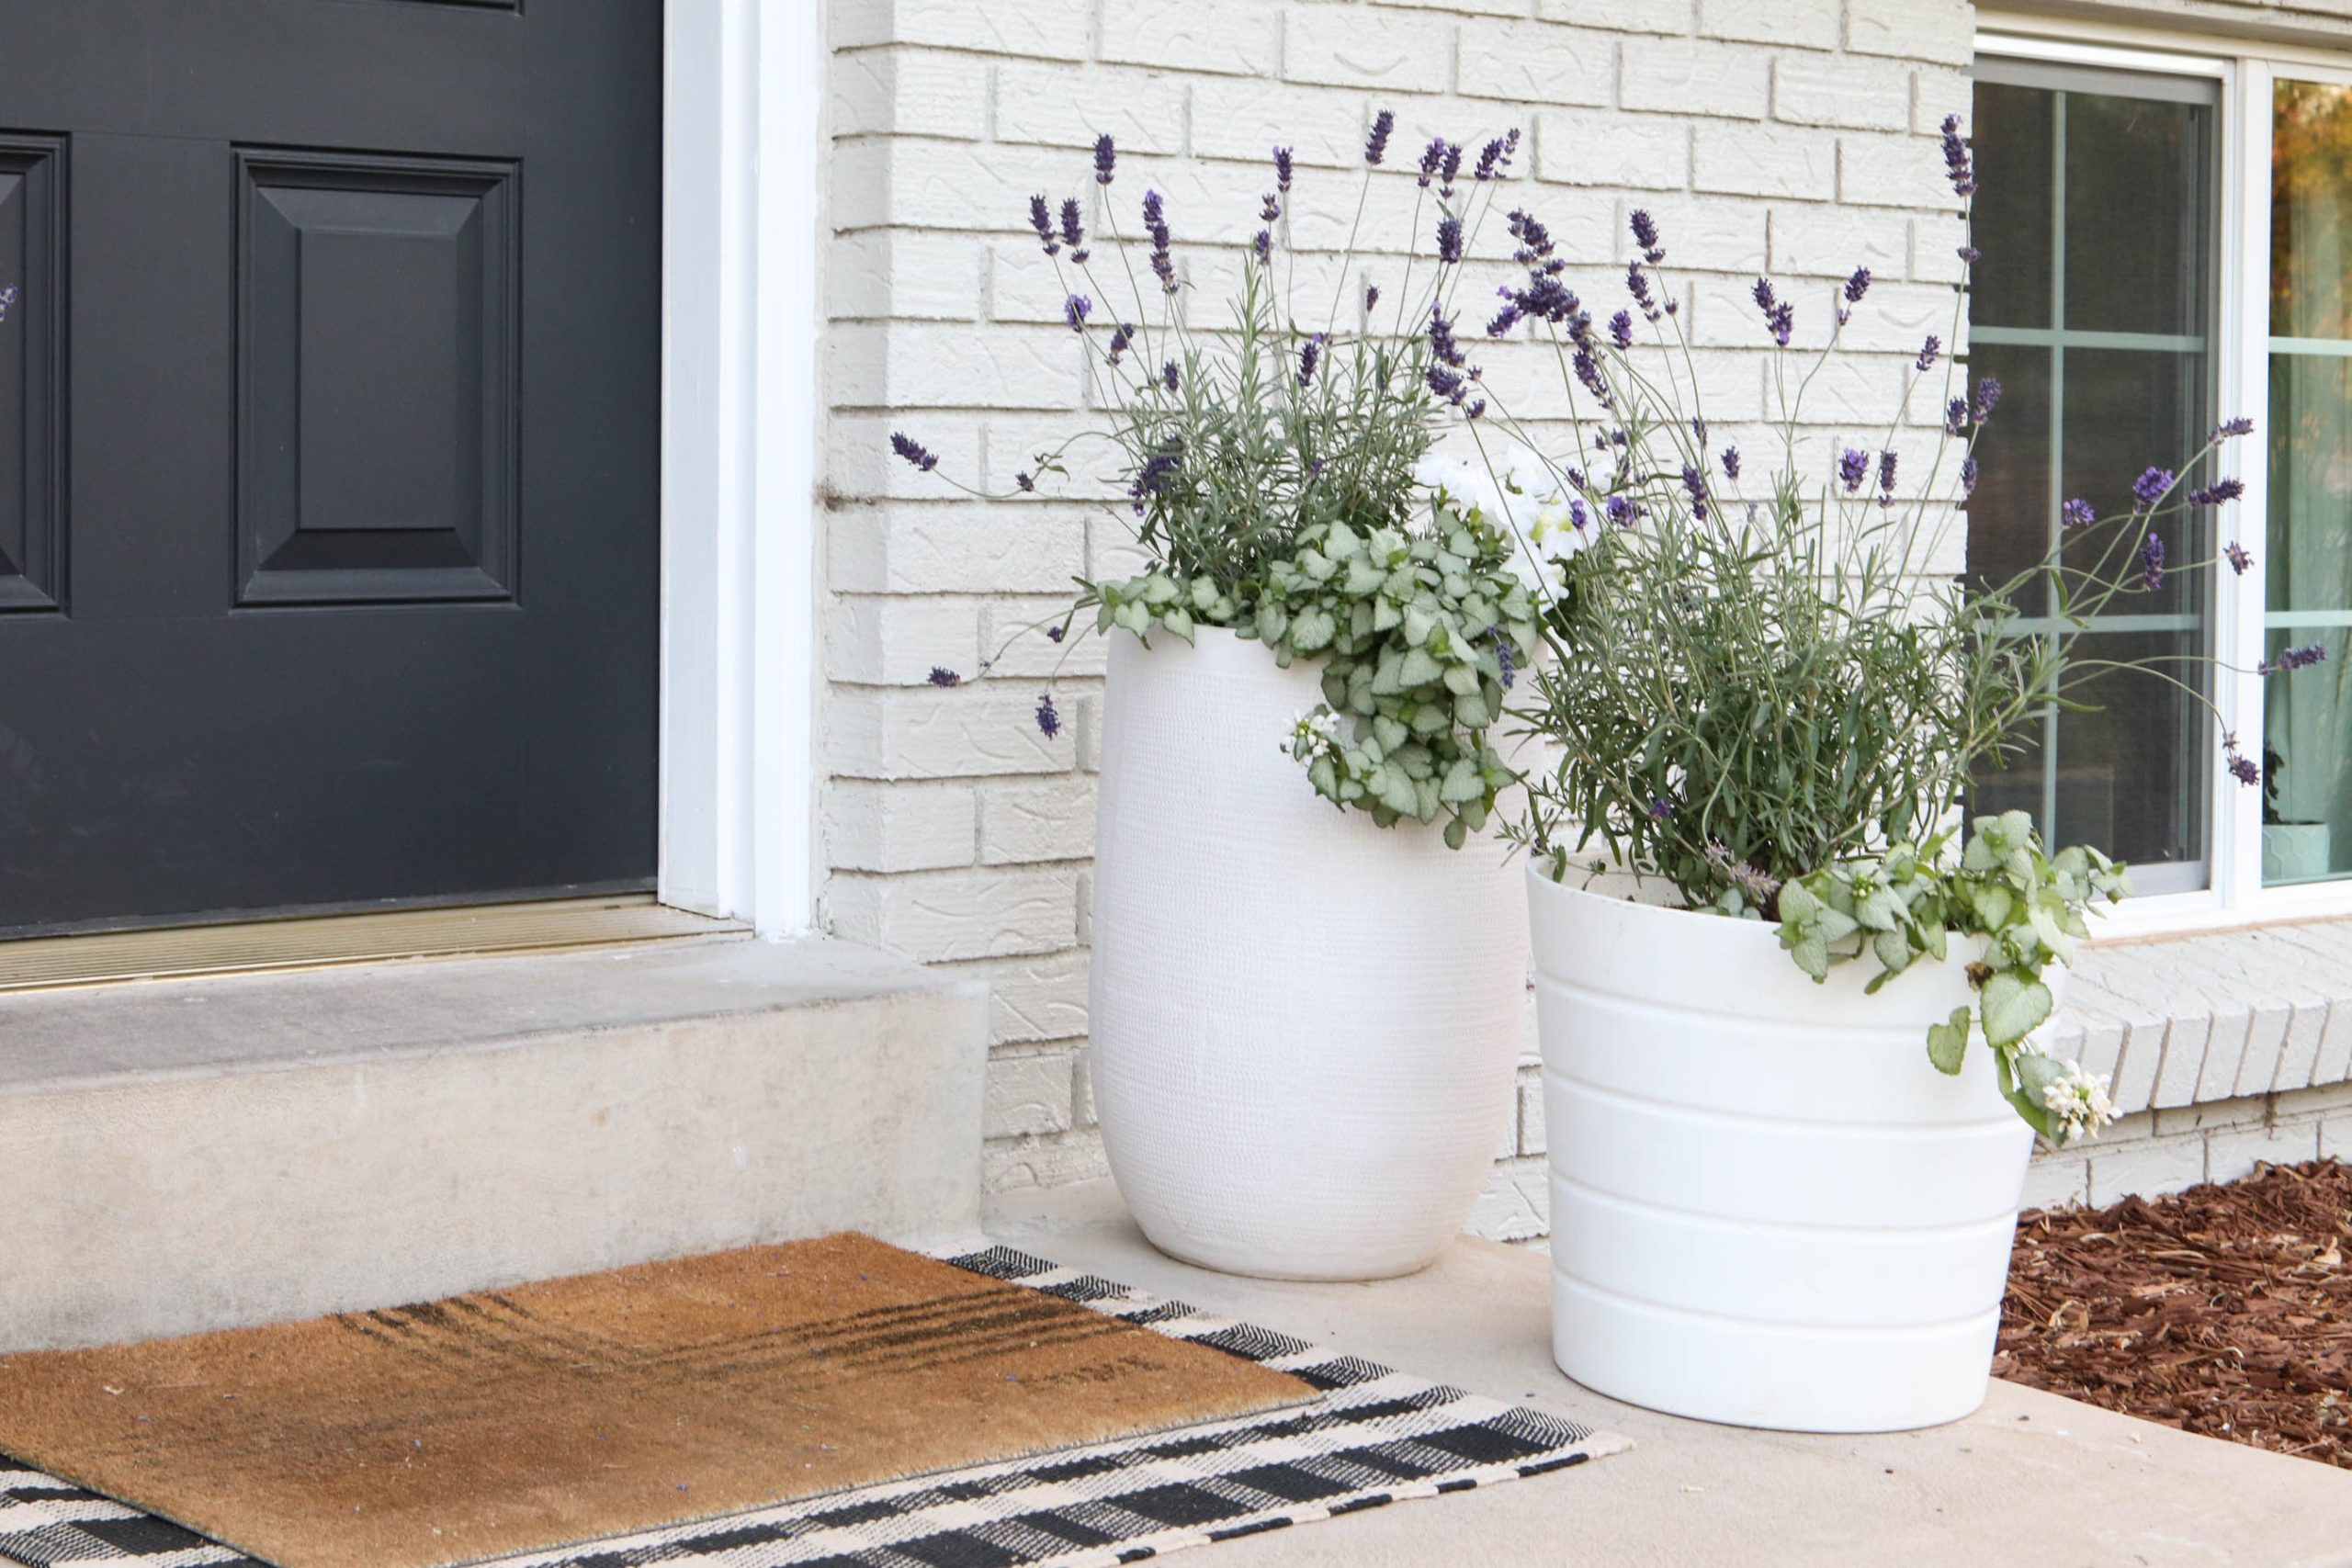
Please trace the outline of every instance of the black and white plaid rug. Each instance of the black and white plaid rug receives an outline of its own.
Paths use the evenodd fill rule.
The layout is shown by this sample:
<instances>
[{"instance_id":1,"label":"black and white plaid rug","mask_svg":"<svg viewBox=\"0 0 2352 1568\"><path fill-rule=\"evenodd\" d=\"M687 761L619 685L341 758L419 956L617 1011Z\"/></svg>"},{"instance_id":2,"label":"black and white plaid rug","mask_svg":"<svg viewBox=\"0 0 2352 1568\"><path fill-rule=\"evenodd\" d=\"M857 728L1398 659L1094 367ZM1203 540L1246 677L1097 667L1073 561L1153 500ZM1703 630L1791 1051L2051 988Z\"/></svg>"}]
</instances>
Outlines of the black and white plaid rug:
<instances>
[{"instance_id":1,"label":"black and white plaid rug","mask_svg":"<svg viewBox=\"0 0 2352 1568\"><path fill-rule=\"evenodd\" d=\"M1314 1402L1275 1412L851 1490L739 1514L501 1560L497 1568L636 1568L641 1564L694 1562L727 1568L1094 1568L1355 1511L1562 1470L1624 1449L1626 1441L1532 1409L1479 1397L1269 1330L1197 1311L1004 1247L947 1257L957 1267L1053 1293L1172 1337L1195 1341L1295 1375L1321 1392ZM260 1568L254 1560L177 1526L0 1458L0 1557L39 1568L136 1562L137 1568Z\"/></svg>"}]
</instances>

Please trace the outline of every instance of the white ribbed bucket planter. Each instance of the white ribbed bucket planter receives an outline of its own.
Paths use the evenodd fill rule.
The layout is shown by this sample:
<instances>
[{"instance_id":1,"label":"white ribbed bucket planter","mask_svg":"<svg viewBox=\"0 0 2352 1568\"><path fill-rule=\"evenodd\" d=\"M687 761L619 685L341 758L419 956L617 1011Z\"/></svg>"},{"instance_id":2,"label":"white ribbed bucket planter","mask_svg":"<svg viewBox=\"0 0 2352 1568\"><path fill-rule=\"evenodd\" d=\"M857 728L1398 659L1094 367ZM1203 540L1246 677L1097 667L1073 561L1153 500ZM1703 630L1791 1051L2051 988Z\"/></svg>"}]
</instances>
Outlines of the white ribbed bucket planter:
<instances>
[{"instance_id":1,"label":"white ribbed bucket planter","mask_svg":"<svg viewBox=\"0 0 2352 1568\"><path fill-rule=\"evenodd\" d=\"M1862 990L1875 964L1856 961L1815 986L1778 945L1775 927L1605 897L1527 872L1550 1150L1555 1358L1569 1377L1601 1393L1670 1414L1744 1426L1829 1433L1909 1429L1962 1418L1984 1401L2031 1132L1998 1095L1990 1051L1976 1038L1957 1078L1936 1072L1925 1054L1926 1029L1973 998L1963 970L1983 944L1954 942L1945 964L1921 963L1870 997Z\"/></svg>"},{"instance_id":2,"label":"white ribbed bucket planter","mask_svg":"<svg viewBox=\"0 0 2352 1568\"><path fill-rule=\"evenodd\" d=\"M1091 1079L1112 1172L1148 1237L1168 1254L1225 1271L1281 1278L1349 1280L1395 1276L1424 1267L1467 1220L1508 1125L1525 1005L1525 906L1516 872L1491 845L1447 851L1437 829L1407 821L1385 830L1317 796L1285 746L1294 720L1321 699L1317 670L1303 661L1283 671L1264 645L1203 628L1195 647L1159 634L1148 649L1123 632L1110 636L1091 924Z\"/></svg>"}]
</instances>

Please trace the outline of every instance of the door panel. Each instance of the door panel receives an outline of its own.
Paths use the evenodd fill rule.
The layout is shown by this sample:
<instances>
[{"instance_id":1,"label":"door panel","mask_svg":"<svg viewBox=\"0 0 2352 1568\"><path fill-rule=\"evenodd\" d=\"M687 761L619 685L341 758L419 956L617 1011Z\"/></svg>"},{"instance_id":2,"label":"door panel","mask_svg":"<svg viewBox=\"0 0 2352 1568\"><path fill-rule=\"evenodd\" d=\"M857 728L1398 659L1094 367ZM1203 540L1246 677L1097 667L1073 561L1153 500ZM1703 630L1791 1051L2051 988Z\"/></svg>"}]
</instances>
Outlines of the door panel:
<instances>
[{"instance_id":1,"label":"door panel","mask_svg":"<svg viewBox=\"0 0 2352 1568\"><path fill-rule=\"evenodd\" d=\"M15 0L0 79L0 262L23 291L0 336L0 929L149 923L232 910L650 886L655 865L661 0L546 0L526 6L441 0Z\"/></svg>"}]
</instances>

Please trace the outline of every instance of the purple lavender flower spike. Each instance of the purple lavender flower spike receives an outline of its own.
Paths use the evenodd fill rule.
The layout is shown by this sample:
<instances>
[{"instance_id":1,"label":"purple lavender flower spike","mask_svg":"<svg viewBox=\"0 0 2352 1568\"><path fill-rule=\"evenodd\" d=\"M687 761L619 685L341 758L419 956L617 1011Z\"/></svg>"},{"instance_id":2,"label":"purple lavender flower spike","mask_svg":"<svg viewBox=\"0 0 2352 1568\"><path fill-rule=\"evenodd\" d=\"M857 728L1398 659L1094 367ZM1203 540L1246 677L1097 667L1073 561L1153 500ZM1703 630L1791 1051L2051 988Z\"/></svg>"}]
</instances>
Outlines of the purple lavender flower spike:
<instances>
[{"instance_id":1,"label":"purple lavender flower spike","mask_svg":"<svg viewBox=\"0 0 2352 1568\"><path fill-rule=\"evenodd\" d=\"M1419 164L1418 184L1424 188L1429 187L1437 176L1445 158L1448 145L1446 139L1441 136L1432 139L1425 149Z\"/></svg>"},{"instance_id":2,"label":"purple lavender flower spike","mask_svg":"<svg viewBox=\"0 0 2352 1568\"><path fill-rule=\"evenodd\" d=\"M1087 296L1072 294L1065 301L1065 320L1070 330L1076 333L1082 333L1085 328L1085 322L1092 308L1091 300Z\"/></svg>"},{"instance_id":3,"label":"purple lavender flower spike","mask_svg":"<svg viewBox=\"0 0 2352 1568\"><path fill-rule=\"evenodd\" d=\"M1564 269L1565 263L1553 260L1554 244L1547 229L1541 221L1523 209L1514 209L1508 216L1508 231L1521 243L1513 259L1521 265L1555 272Z\"/></svg>"},{"instance_id":4,"label":"purple lavender flower spike","mask_svg":"<svg viewBox=\"0 0 2352 1568\"><path fill-rule=\"evenodd\" d=\"M2227 766L2229 773L2241 784L2249 787L2259 785L2263 780L2259 768L2249 759L2241 754L2233 752L2228 758Z\"/></svg>"},{"instance_id":5,"label":"purple lavender flower spike","mask_svg":"<svg viewBox=\"0 0 2352 1568\"><path fill-rule=\"evenodd\" d=\"M1923 373L1930 370L1937 362L1941 349L1940 339L1935 335L1927 336L1916 363L1917 368Z\"/></svg>"},{"instance_id":6,"label":"purple lavender flower spike","mask_svg":"<svg viewBox=\"0 0 2352 1568\"><path fill-rule=\"evenodd\" d=\"M2188 497L2190 504L2198 506L2215 506L2238 499L2243 495L2245 487L2243 481L2235 478L2226 478L2216 481L2212 484L2191 491Z\"/></svg>"},{"instance_id":7,"label":"purple lavender flower spike","mask_svg":"<svg viewBox=\"0 0 2352 1568\"><path fill-rule=\"evenodd\" d=\"M2251 434L2256 426L2250 418L2240 416L2230 420L2217 426L2212 434L2213 440L2243 436Z\"/></svg>"},{"instance_id":8,"label":"purple lavender flower spike","mask_svg":"<svg viewBox=\"0 0 2352 1568\"><path fill-rule=\"evenodd\" d=\"M1973 455L1963 459L1960 468L1959 476L1964 497L1972 494L1977 484L1980 471L1978 461Z\"/></svg>"},{"instance_id":9,"label":"purple lavender flower spike","mask_svg":"<svg viewBox=\"0 0 2352 1568\"><path fill-rule=\"evenodd\" d=\"M1272 159L1277 174L1278 191L1285 194L1290 190L1293 179L1293 148L1276 145L1272 152Z\"/></svg>"},{"instance_id":10,"label":"purple lavender flower spike","mask_svg":"<svg viewBox=\"0 0 2352 1568\"><path fill-rule=\"evenodd\" d=\"M1272 224L1281 217L1281 209L1277 197L1274 193L1267 193L1262 197L1261 217L1262 222Z\"/></svg>"},{"instance_id":11,"label":"purple lavender flower spike","mask_svg":"<svg viewBox=\"0 0 2352 1568\"><path fill-rule=\"evenodd\" d=\"M962 678L956 672L944 667L934 666L930 670L927 679L929 683L937 687L954 687L962 684Z\"/></svg>"},{"instance_id":12,"label":"purple lavender flower spike","mask_svg":"<svg viewBox=\"0 0 2352 1568\"><path fill-rule=\"evenodd\" d=\"M1864 297L1872 280L1871 272L1866 267L1858 267L1849 276L1843 288L1843 299L1849 304L1859 303Z\"/></svg>"},{"instance_id":13,"label":"purple lavender flower spike","mask_svg":"<svg viewBox=\"0 0 2352 1568\"><path fill-rule=\"evenodd\" d=\"M1648 277L1643 270L1641 263L1637 261L1628 264L1626 281L1629 293L1642 310L1646 320L1655 322L1659 319L1659 312L1651 292Z\"/></svg>"},{"instance_id":14,"label":"purple lavender flower spike","mask_svg":"<svg viewBox=\"0 0 2352 1568\"><path fill-rule=\"evenodd\" d=\"M1487 323L1485 330L1489 337L1502 337L1517 326L1521 318L1521 312L1515 302L1507 302ZM1509 289L1501 291L1508 295Z\"/></svg>"},{"instance_id":15,"label":"purple lavender flower spike","mask_svg":"<svg viewBox=\"0 0 2352 1568\"><path fill-rule=\"evenodd\" d=\"M1473 421L1481 418L1487 410L1487 400L1482 398L1471 402L1464 408L1464 418Z\"/></svg>"},{"instance_id":16,"label":"purple lavender flower spike","mask_svg":"<svg viewBox=\"0 0 2352 1568\"><path fill-rule=\"evenodd\" d=\"M1975 193L1976 185L1968 141L1961 135L1962 118L1957 113L1947 116L1941 126L1942 147L1947 167L1947 174L1955 193L1964 198Z\"/></svg>"},{"instance_id":17,"label":"purple lavender flower spike","mask_svg":"<svg viewBox=\"0 0 2352 1568\"><path fill-rule=\"evenodd\" d=\"M1072 263L1081 265L1089 258L1084 246L1084 233L1080 203L1074 197L1063 200L1059 213L1062 243L1070 249Z\"/></svg>"},{"instance_id":18,"label":"purple lavender flower spike","mask_svg":"<svg viewBox=\"0 0 2352 1568\"><path fill-rule=\"evenodd\" d=\"M1173 359L1165 363L1161 375L1161 378L1168 391L1172 394L1180 390L1182 383L1179 367Z\"/></svg>"},{"instance_id":19,"label":"purple lavender flower spike","mask_svg":"<svg viewBox=\"0 0 2352 1568\"><path fill-rule=\"evenodd\" d=\"M902 433L894 433L889 441L894 453L921 470L927 471L934 469L938 461L935 455Z\"/></svg>"},{"instance_id":20,"label":"purple lavender flower spike","mask_svg":"<svg viewBox=\"0 0 2352 1568\"><path fill-rule=\"evenodd\" d=\"M1253 239L1251 245L1252 255L1261 263L1271 263L1272 238L1270 231L1261 229Z\"/></svg>"},{"instance_id":21,"label":"purple lavender flower spike","mask_svg":"<svg viewBox=\"0 0 2352 1568\"><path fill-rule=\"evenodd\" d=\"M1653 265L1662 263L1666 254L1656 221L1646 209L1636 209L1630 215L1630 226L1634 238L1642 248L1644 260Z\"/></svg>"},{"instance_id":22,"label":"purple lavender flower spike","mask_svg":"<svg viewBox=\"0 0 2352 1568\"><path fill-rule=\"evenodd\" d=\"M2068 529L2075 529L2092 525L2097 520L2095 509L2086 499L2078 497L2068 500L2063 506L2061 514L2062 527Z\"/></svg>"},{"instance_id":23,"label":"purple lavender flower spike","mask_svg":"<svg viewBox=\"0 0 2352 1568\"><path fill-rule=\"evenodd\" d=\"M1965 244L1956 248L1955 253L1964 265L1973 267L1981 258L1981 251L1972 244Z\"/></svg>"},{"instance_id":24,"label":"purple lavender flower spike","mask_svg":"<svg viewBox=\"0 0 2352 1568\"><path fill-rule=\"evenodd\" d=\"M1466 356L1460 347L1453 331L1453 319L1443 315L1442 304L1433 301L1428 333L1433 357L1450 367L1459 369L1466 365Z\"/></svg>"},{"instance_id":25,"label":"purple lavender flower spike","mask_svg":"<svg viewBox=\"0 0 2352 1568\"><path fill-rule=\"evenodd\" d=\"M1736 481L1740 478L1741 461L1739 450L1735 446L1724 448L1721 455L1721 465L1727 479Z\"/></svg>"},{"instance_id":26,"label":"purple lavender flower spike","mask_svg":"<svg viewBox=\"0 0 2352 1568\"><path fill-rule=\"evenodd\" d=\"M2144 592L2154 592L2161 589L2165 577L2165 547L2160 535L2151 530L2144 539L2140 554L2142 572L2141 581Z\"/></svg>"},{"instance_id":27,"label":"purple lavender flower spike","mask_svg":"<svg viewBox=\"0 0 2352 1568\"><path fill-rule=\"evenodd\" d=\"M1964 434L1969 421L1969 408L1964 399L1953 398L1947 404L1945 428L1948 434L1958 436Z\"/></svg>"},{"instance_id":28,"label":"purple lavender flower spike","mask_svg":"<svg viewBox=\"0 0 2352 1568\"><path fill-rule=\"evenodd\" d=\"M2241 576L2254 564L2254 557L2240 544L2233 541L2224 548L2224 555L2234 574Z\"/></svg>"},{"instance_id":29,"label":"purple lavender flower spike","mask_svg":"<svg viewBox=\"0 0 2352 1568\"><path fill-rule=\"evenodd\" d=\"M18 286L12 284L0 288L0 322L4 322L22 297ZM1513 134L1514 141L1517 134L1515 130Z\"/></svg>"},{"instance_id":30,"label":"purple lavender flower spike","mask_svg":"<svg viewBox=\"0 0 2352 1568\"><path fill-rule=\"evenodd\" d=\"M1316 376L1325 334L1318 333L1310 337L1301 348L1297 376L1299 387L1305 388L1310 386Z\"/></svg>"},{"instance_id":31,"label":"purple lavender flower spike","mask_svg":"<svg viewBox=\"0 0 2352 1568\"><path fill-rule=\"evenodd\" d=\"M1498 626L1491 629L1488 635L1496 649L1502 684L1508 690L1513 685L1517 668L1510 643Z\"/></svg>"},{"instance_id":32,"label":"purple lavender flower spike","mask_svg":"<svg viewBox=\"0 0 2352 1568\"><path fill-rule=\"evenodd\" d=\"M1610 522L1621 527L1631 528L1639 514L1637 509L1628 498L1621 494L1609 496L1604 506L1604 511Z\"/></svg>"},{"instance_id":33,"label":"purple lavender flower spike","mask_svg":"<svg viewBox=\"0 0 2352 1568\"><path fill-rule=\"evenodd\" d=\"M1691 502L1694 516L1702 522L1707 516L1707 489L1704 475L1693 465L1683 465L1680 477L1681 483Z\"/></svg>"},{"instance_id":34,"label":"purple lavender flower spike","mask_svg":"<svg viewBox=\"0 0 2352 1568\"><path fill-rule=\"evenodd\" d=\"M1464 149L1461 144L1449 142L1440 168L1441 195L1450 200L1455 193L1456 184L1464 156Z\"/></svg>"},{"instance_id":35,"label":"purple lavender flower spike","mask_svg":"<svg viewBox=\"0 0 2352 1568\"><path fill-rule=\"evenodd\" d=\"M1882 506L1891 502L1895 486L1897 461L1897 453L1891 449L1881 451L1878 466L1878 486Z\"/></svg>"},{"instance_id":36,"label":"purple lavender flower spike","mask_svg":"<svg viewBox=\"0 0 2352 1568\"><path fill-rule=\"evenodd\" d=\"M1433 393L1458 406L1464 396L1465 388L1462 376L1440 364L1432 363L1425 372L1425 383Z\"/></svg>"},{"instance_id":37,"label":"purple lavender flower spike","mask_svg":"<svg viewBox=\"0 0 2352 1568\"><path fill-rule=\"evenodd\" d=\"M1093 147L1093 161L1097 183L1106 186L1113 182L1115 156L1114 139L1107 133L1098 135Z\"/></svg>"},{"instance_id":38,"label":"purple lavender flower spike","mask_svg":"<svg viewBox=\"0 0 2352 1568\"><path fill-rule=\"evenodd\" d=\"M1041 734L1049 740L1056 738L1062 728L1062 721L1054 705L1052 694L1047 693L1041 695L1035 713L1035 723Z\"/></svg>"},{"instance_id":39,"label":"purple lavender flower spike","mask_svg":"<svg viewBox=\"0 0 2352 1568\"><path fill-rule=\"evenodd\" d=\"M1977 388L1974 409L1974 418L1979 424L1988 422L2003 395L2002 384L1995 378L1985 377L1980 380Z\"/></svg>"},{"instance_id":40,"label":"purple lavender flower spike","mask_svg":"<svg viewBox=\"0 0 2352 1568\"><path fill-rule=\"evenodd\" d=\"M1598 364L1590 352L1579 346L1572 357L1572 367L1578 379L1593 395L1603 409L1613 408L1613 398L1599 370Z\"/></svg>"},{"instance_id":41,"label":"purple lavender flower spike","mask_svg":"<svg viewBox=\"0 0 2352 1568\"><path fill-rule=\"evenodd\" d=\"M1436 236L1439 258L1442 264L1459 264L1464 257L1464 229L1459 218L1447 214L1441 218L1437 226Z\"/></svg>"},{"instance_id":42,"label":"purple lavender flower spike","mask_svg":"<svg viewBox=\"0 0 2352 1568\"><path fill-rule=\"evenodd\" d=\"M2323 662L2328 657L2324 643L2314 641L2306 645L2283 649L2275 660L2267 661L2257 666L2257 673L2266 676L2275 673L2290 671Z\"/></svg>"},{"instance_id":43,"label":"purple lavender flower spike","mask_svg":"<svg viewBox=\"0 0 2352 1568\"><path fill-rule=\"evenodd\" d=\"M1153 271L1159 279L1165 293L1173 296L1178 288L1170 250L1170 231L1165 219L1163 197L1156 190L1147 191L1142 206L1144 224L1153 245L1149 260Z\"/></svg>"},{"instance_id":44,"label":"purple lavender flower spike","mask_svg":"<svg viewBox=\"0 0 2352 1568\"><path fill-rule=\"evenodd\" d=\"M1869 455L1861 449L1846 448L1838 461L1838 479L1849 494L1857 491L1867 478L1870 465Z\"/></svg>"},{"instance_id":45,"label":"purple lavender flower spike","mask_svg":"<svg viewBox=\"0 0 2352 1568\"><path fill-rule=\"evenodd\" d=\"M1016 473L1015 478L1016 488L1023 492L1034 492L1035 489L1034 474L1024 470Z\"/></svg>"},{"instance_id":46,"label":"purple lavender flower spike","mask_svg":"<svg viewBox=\"0 0 2352 1568\"><path fill-rule=\"evenodd\" d=\"M1134 339L1136 329L1132 324L1121 322L1116 325L1109 340L1107 356L1108 364L1118 365L1123 355Z\"/></svg>"},{"instance_id":47,"label":"purple lavender flower spike","mask_svg":"<svg viewBox=\"0 0 2352 1568\"><path fill-rule=\"evenodd\" d=\"M1652 798L1648 809L1647 814L1652 820L1663 820L1671 816L1674 809L1674 804L1669 798L1659 796Z\"/></svg>"},{"instance_id":48,"label":"purple lavender flower spike","mask_svg":"<svg viewBox=\"0 0 2352 1568\"><path fill-rule=\"evenodd\" d=\"M1490 140L1484 147L1474 171L1476 180L1483 182L1502 177L1518 145L1521 134L1518 128L1512 128L1505 136Z\"/></svg>"},{"instance_id":49,"label":"purple lavender flower spike","mask_svg":"<svg viewBox=\"0 0 2352 1568\"><path fill-rule=\"evenodd\" d=\"M1046 634L1049 640L1057 644L1063 641L1067 632L1067 627L1062 625L1057 625L1046 628Z\"/></svg>"},{"instance_id":50,"label":"purple lavender flower spike","mask_svg":"<svg viewBox=\"0 0 2352 1568\"><path fill-rule=\"evenodd\" d=\"M1365 161L1368 165L1378 165L1382 164L1389 139L1394 128L1395 118L1393 112L1383 108L1376 116L1365 146Z\"/></svg>"},{"instance_id":51,"label":"purple lavender flower spike","mask_svg":"<svg viewBox=\"0 0 2352 1568\"><path fill-rule=\"evenodd\" d=\"M1631 314L1622 309L1611 317L1608 324L1612 342L1620 350L1630 349L1634 338Z\"/></svg>"},{"instance_id":52,"label":"purple lavender flower spike","mask_svg":"<svg viewBox=\"0 0 2352 1568\"><path fill-rule=\"evenodd\" d=\"M1060 246L1055 235L1046 197L1040 193L1030 197L1029 216L1031 224L1040 238L1046 254L1051 256L1058 254Z\"/></svg>"},{"instance_id":53,"label":"purple lavender flower spike","mask_svg":"<svg viewBox=\"0 0 2352 1568\"><path fill-rule=\"evenodd\" d=\"M2151 466L2133 482L2132 491L2136 509L2144 510L2154 508L2175 483L2175 475L2171 470Z\"/></svg>"},{"instance_id":54,"label":"purple lavender flower spike","mask_svg":"<svg viewBox=\"0 0 2352 1568\"><path fill-rule=\"evenodd\" d=\"M1769 277L1758 276L1751 291L1752 296L1760 311L1769 315L1776 302L1776 293Z\"/></svg>"},{"instance_id":55,"label":"purple lavender flower spike","mask_svg":"<svg viewBox=\"0 0 2352 1568\"><path fill-rule=\"evenodd\" d=\"M1376 307L1380 295L1378 285L1367 283L1364 292L1364 310L1368 313Z\"/></svg>"}]
</instances>

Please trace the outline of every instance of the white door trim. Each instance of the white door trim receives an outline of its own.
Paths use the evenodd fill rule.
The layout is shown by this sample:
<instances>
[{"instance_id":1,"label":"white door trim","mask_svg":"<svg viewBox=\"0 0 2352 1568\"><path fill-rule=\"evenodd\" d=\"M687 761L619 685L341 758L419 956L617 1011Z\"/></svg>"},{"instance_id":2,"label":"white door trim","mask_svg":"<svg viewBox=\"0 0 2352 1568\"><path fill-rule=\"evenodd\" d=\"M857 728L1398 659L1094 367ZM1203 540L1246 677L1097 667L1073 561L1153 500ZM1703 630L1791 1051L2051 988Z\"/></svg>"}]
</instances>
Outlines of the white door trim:
<instances>
[{"instance_id":1,"label":"white door trim","mask_svg":"<svg viewBox=\"0 0 2352 1568\"><path fill-rule=\"evenodd\" d=\"M788 935L811 924L816 880L817 523L818 333L825 57L821 8L795 0L670 0L665 22L660 898L700 913L750 919L763 935Z\"/></svg>"}]
</instances>

